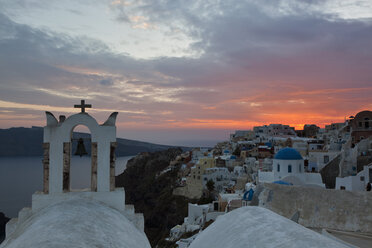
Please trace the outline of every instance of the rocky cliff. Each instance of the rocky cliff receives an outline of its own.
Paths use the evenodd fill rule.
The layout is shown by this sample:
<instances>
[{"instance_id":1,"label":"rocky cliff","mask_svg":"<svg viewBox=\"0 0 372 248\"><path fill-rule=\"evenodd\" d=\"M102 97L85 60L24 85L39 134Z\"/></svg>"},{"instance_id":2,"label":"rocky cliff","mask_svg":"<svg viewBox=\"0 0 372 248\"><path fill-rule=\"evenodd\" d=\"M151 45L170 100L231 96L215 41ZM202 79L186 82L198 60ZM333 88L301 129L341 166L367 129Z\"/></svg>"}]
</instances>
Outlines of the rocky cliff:
<instances>
[{"instance_id":1,"label":"rocky cliff","mask_svg":"<svg viewBox=\"0 0 372 248\"><path fill-rule=\"evenodd\" d=\"M9 217L8 219L1 211L0 214L0 245L1 243L5 238L5 226L8 221L9 221Z\"/></svg>"},{"instance_id":2,"label":"rocky cliff","mask_svg":"<svg viewBox=\"0 0 372 248\"><path fill-rule=\"evenodd\" d=\"M124 187L126 194L126 204L134 204L136 211L144 214L145 222L145 232L153 247L163 247L162 243L169 234L169 230L176 225L182 223L187 214L188 199L180 196L176 196L172 195L173 188L176 186L177 177L177 173L182 163L173 163L170 167L170 162L183 152L181 148L172 148L167 150L153 153L143 153L135 157L128 162L126 170L116 178L116 187Z\"/></svg>"}]
</instances>

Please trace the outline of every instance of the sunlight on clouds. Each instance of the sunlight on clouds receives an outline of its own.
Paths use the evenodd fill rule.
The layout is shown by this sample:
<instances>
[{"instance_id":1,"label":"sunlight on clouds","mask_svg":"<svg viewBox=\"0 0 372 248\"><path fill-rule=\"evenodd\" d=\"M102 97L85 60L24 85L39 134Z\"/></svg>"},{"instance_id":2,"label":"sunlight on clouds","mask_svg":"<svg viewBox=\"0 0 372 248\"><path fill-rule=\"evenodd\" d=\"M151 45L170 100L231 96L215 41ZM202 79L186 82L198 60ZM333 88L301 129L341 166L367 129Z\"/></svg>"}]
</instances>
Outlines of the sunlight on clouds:
<instances>
[{"instance_id":1,"label":"sunlight on clouds","mask_svg":"<svg viewBox=\"0 0 372 248\"><path fill-rule=\"evenodd\" d=\"M287 94L290 96L304 96L308 95L310 96L327 95L327 97L332 97L329 95L334 94L350 93L363 92L372 91L372 87L359 87L361 88L356 87L354 88L330 88L326 89L310 90L296 90Z\"/></svg>"},{"instance_id":2,"label":"sunlight on clouds","mask_svg":"<svg viewBox=\"0 0 372 248\"><path fill-rule=\"evenodd\" d=\"M39 116L28 114L20 115L22 114L16 115L10 115L4 114L0 114L0 117L1 121L8 120L30 120L39 119Z\"/></svg>"},{"instance_id":3,"label":"sunlight on clouds","mask_svg":"<svg viewBox=\"0 0 372 248\"><path fill-rule=\"evenodd\" d=\"M203 106L202 108L206 110L214 110L217 108L214 106Z\"/></svg>"},{"instance_id":4,"label":"sunlight on clouds","mask_svg":"<svg viewBox=\"0 0 372 248\"><path fill-rule=\"evenodd\" d=\"M151 29L156 29L156 25L154 24L152 24L147 22L143 22L138 24L132 25L132 28L137 29L142 29L146 30Z\"/></svg>"},{"instance_id":5,"label":"sunlight on clouds","mask_svg":"<svg viewBox=\"0 0 372 248\"><path fill-rule=\"evenodd\" d=\"M266 5L262 4L262 1L254 0L255 3L267 14L274 17L293 15L295 16L304 13L309 14L313 14L317 15L321 14L323 18L332 20L336 18L348 20L365 19L372 18L372 1L368 0L338 0L316 1L282 0L278 1L274 4L270 5L271 4Z\"/></svg>"},{"instance_id":6,"label":"sunlight on clouds","mask_svg":"<svg viewBox=\"0 0 372 248\"><path fill-rule=\"evenodd\" d=\"M132 28L137 29L145 29L143 30L152 29L156 29L156 25L154 24L149 23L148 18L147 18L143 16L135 15L137 16L129 16L129 20L135 24L132 24Z\"/></svg>"},{"instance_id":7,"label":"sunlight on clouds","mask_svg":"<svg viewBox=\"0 0 372 248\"><path fill-rule=\"evenodd\" d=\"M47 105L32 104L20 103L5 101L0 100L0 108L11 109L21 109L43 111L51 111L49 112L57 111L65 113L77 112L80 110L73 108L73 106L69 107L63 107ZM118 112L136 114L146 114L146 112L142 110L135 111L122 109L108 109L104 108L96 109L98 108L96 108L89 109L89 112Z\"/></svg>"},{"instance_id":8,"label":"sunlight on clouds","mask_svg":"<svg viewBox=\"0 0 372 248\"><path fill-rule=\"evenodd\" d=\"M372 18L372 1L368 0L361 0L357 1L353 0L330 0L322 3L313 8L318 11L329 14L334 14L343 19L357 19Z\"/></svg>"},{"instance_id":9,"label":"sunlight on clouds","mask_svg":"<svg viewBox=\"0 0 372 248\"><path fill-rule=\"evenodd\" d=\"M260 107L263 105L261 103L253 102L251 102L250 105L252 107Z\"/></svg>"},{"instance_id":10,"label":"sunlight on clouds","mask_svg":"<svg viewBox=\"0 0 372 248\"><path fill-rule=\"evenodd\" d=\"M42 88L34 88L34 90L49 94L50 95L52 95L65 98L74 99L83 99L81 98L88 99L92 99L92 96L89 96L85 94L78 94L77 95L76 90L67 91L63 92L62 90L57 90Z\"/></svg>"},{"instance_id":11,"label":"sunlight on clouds","mask_svg":"<svg viewBox=\"0 0 372 248\"><path fill-rule=\"evenodd\" d=\"M103 70L88 68L78 67L74 66L58 65L56 67L66 71L68 72L75 73L83 75L90 75L104 77L120 77L123 75L118 74L114 74Z\"/></svg>"},{"instance_id":12,"label":"sunlight on clouds","mask_svg":"<svg viewBox=\"0 0 372 248\"><path fill-rule=\"evenodd\" d=\"M178 102L181 100L176 96L180 93L186 90L184 87L166 88L156 87L151 85L150 83L146 84L136 84L131 80L127 81L121 81L116 83L113 87L117 90L123 95L127 96L130 98L135 98L139 100L145 99L149 102L153 101L154 102L162 102L173 103Z\"/></svg>"},{"instance_id":13,"label":"sunlight on clouds","mask_svg":"<svg viewBox=\"0 0 372 248\"><path fill-rule=\"evenodd\" d=\"M297 103L303 104L307 103L302 99L296 99L294 100L287 100L288 103L292 103L299 104Z\"/></svg>"},{"instance_id":14,"label":"sunlight on clouds","mask_svg":"<svg viewBox=\"0 0 372 248\"><path fill-rule=\"evenodd\" d=\"M30 104L20 103L5 101L0 100L0 108L11 109L25 109L43 111L58 111L68 113L66 112L71 112L71 108L61 107L46 105Z\"/></svg>"},{"instance_id":15,"label":"sunlight on clouds","mask_svg":"<svg viewBox=\"0 0 372 248\"><path fill-rule=\"evenodd\" d=\"M97 97L98 96L105 96L110 97L113 95L109 92L101 92L103 91L97 92L92 92L91 93L89 89L81 89L83 88L76 89L76 87L72 87L71 89L64 89L66 90L60 89L56 90L43 88L35 88L34 90L49 94L50 95L66 98L71 99L93 99ZM76 93L79 92L79 91L84 93Z\"/></svg>"},{"instance_id":16,"label":"sunlight on clouds","mask_svg":"<svg viewBox=\"0 0 372 248\"><path fill-rule=\"evenodd\" d=\"M125 6L129 6L132 4L128 1L122 0L116 0L114 1L113 1L109 4L116 6L121 5Z\"/></svg>"}]
</instances>

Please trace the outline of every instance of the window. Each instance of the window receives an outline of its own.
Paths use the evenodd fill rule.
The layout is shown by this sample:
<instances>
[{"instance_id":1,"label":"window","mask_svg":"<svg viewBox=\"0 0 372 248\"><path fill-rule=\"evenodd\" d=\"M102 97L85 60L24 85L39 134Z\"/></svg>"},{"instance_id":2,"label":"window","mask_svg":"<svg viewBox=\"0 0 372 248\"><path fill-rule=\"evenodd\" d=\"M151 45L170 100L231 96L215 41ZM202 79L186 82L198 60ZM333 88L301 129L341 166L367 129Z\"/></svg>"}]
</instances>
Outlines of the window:
<instances>
[{"instance_id":1,"label":"window","mask_svg":"<svg viewBox=\"0 0 372 248\"><path fill-rule=\"evenodd\" d=\"M360 181L364 181L365 180L364 176L361 176L360 179Z\"/></svg>"},{"instance_id":2,"label":"window","mask_svg":"<svg viewBox=\"0 0 372 248\"><path fill-rule=\"evenodd\" d=\"M288 173L291 173L292 171L292 166L290 165L288 165Z\"/></svg>"},{"instance_id":3,"label":"window","mask_svg":"<svg viewBox=\"0 0 372 248\"><path fill-rule=\"evenodd\" d=\"M277 171L280 172L280 164L277 164Z\"/></svg>"},{"instance_id":4,"label":"window","mask_svg":"<svg viewBox=\"0 0 372 248\"><path fill-rule=\"evenodd\" d=\"M324 163L328 163L329 161L329 157L330 156L326 155L324 157Z\"/></svg>"},{"instance_id":5,"label":"window","mask_svg":"<svg viewBox=\"0 0 372 248\"><path fill-rule=\"evenodd\" d=\"M340 190L346 190L345 186L340 186Z\"/></svg>"},{"instance_id":6,"label":"window","mask_svg":"<svg viewBox=\"0 0 372 248\"><path fill-rule=\"evenodd\" d=\"M200 179L200 176L197 176L197 179Z\"/></svg>"},{"instance_id":7,"label":"window","mask_svg":"<svg viewBox=\"0 0 372 248\"><path fill-rule=\"evenodd\" d=\"M369 122L367 120L365 123L365 128L367 128L368 130L369 126Z\"/></svg>"},{"instance_id":8,"label":"window","mask_svg":"<svg viewBox=\"0 0 372 248\"><path fill-rule=\"evenodd\" d=\"M359 127L362 127L362 122L357 123L359 124Z\"/></svg>"}]
</instances>

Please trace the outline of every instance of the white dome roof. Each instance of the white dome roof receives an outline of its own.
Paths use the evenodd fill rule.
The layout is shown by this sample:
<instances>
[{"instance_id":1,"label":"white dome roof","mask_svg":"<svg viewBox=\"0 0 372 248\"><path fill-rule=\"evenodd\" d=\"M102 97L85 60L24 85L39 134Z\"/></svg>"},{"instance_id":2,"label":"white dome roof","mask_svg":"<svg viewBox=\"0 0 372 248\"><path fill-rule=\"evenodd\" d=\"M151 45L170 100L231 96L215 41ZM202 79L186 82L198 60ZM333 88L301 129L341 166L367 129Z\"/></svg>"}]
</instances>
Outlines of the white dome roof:
<instances>
[{"instance_id":1,"label":"white dome roof","mask_svg":"<svg viewBox=\"0 0 372 248\"><path fill-rule=\"evenodd\" d=\"M345 248L348 247L300 225L265 208L257 207L243 207L218 217L216 221L212 224L199 235L196 238L191 244L189 248L225 248L230 247L238 248L255 247L259 248L263 247L310 248L316 247L331 248Z\"/></svg>"},{"instance_id":2,"label":"white dome roof","mask_svg":"<svg viewBox=\"0 0 372 248\"><path fill-rule=\"evenodd\" d=\"M118 211L114 209L96 201L82 198L78 198L47 207L37 212L18 226L14 233L11 234L0 247L3 248L23 247L48 248L72 247L87 248L96 247L147 248L151 247L147 238L144 233L140 231L122 214Z\"/></svg>"}]
</instances>

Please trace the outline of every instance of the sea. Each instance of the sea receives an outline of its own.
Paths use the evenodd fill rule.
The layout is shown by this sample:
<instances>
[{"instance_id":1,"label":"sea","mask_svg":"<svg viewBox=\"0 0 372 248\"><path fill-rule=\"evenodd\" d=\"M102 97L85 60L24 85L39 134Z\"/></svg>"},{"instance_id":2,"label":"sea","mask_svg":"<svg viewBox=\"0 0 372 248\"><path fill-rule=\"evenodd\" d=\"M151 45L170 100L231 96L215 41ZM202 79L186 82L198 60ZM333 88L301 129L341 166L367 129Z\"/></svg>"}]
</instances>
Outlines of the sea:
<instances>
[{"instance_id":1,"label":"sea","mask_svg":"<svg viewBox=\"0 0 372 248\"><path fill-rule=\"evenodd\" d=\"M42 191L43 174L42 157L0 157L0 212L2 212L8 217L17 217L19 211L24 207L31 207L31 197L34 192L38 191ZM71 160L71 169L70 173L72 189L82 189L90 187L91 158L86 156L81 157L73 156ZM116 163L115 174L118 175L124 171L127 163L133 156L127 156L123 157L116 157Z\"/></svg>"}]
</instances>

